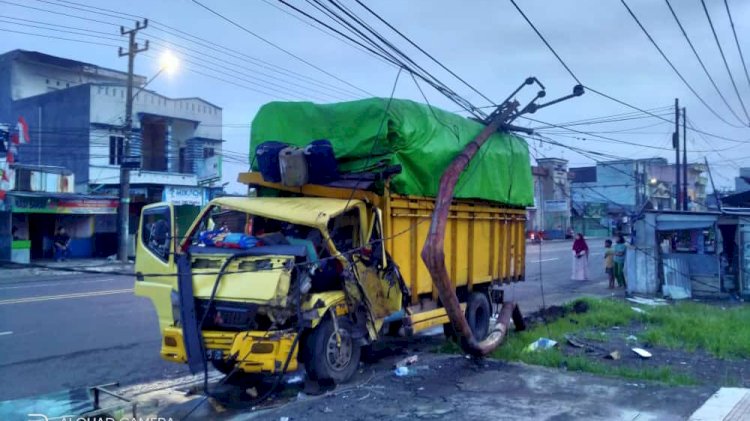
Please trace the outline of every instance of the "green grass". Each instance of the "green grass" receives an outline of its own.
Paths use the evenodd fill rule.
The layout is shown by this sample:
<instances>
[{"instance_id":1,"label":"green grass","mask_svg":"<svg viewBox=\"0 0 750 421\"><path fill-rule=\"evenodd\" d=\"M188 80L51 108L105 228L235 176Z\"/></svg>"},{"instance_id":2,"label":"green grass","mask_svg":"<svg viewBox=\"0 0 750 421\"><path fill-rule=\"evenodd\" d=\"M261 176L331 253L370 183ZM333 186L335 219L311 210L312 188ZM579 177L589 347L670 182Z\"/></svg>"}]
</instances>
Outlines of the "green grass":
<instances>
[{"instance_id":1,"label":"green grass","mask_svg":"<svg viewBox=\"0 0 750 421\"><path fill-rule=\"evenodd\" d=\"M670 367L636 369L603 362L584 356L567 356L557 348L544 351L528 352L524 349L539 337L547 337L564 344L566 334L572 334L587 341L602 342L604 337L598 331L617 326L627 326L636 321L645 325L645 330L637 335L640 341L656 346L689 351L703 350L718 358L750 358L750 307L723 308L690 302L657 307L640 306L647 314L636 313L631 309L632 303L610 299L582 299L589 307L587 312L579 314L569 312L564 316L545 325L539 324L524 332L511 332L503 345L493 352L490 356L500 359L550 367L565 367L569 370L632 379L653 380L675 385L697 384L697 380L688 375L673 372ZM438 351L450 353L461 352L455 343L447 342ZM565 306L569 310L573 308L572 303Z\"/></svg>"},{"instance_id":2,"label":"green grass","mask_svg":"<svg viewBox=\"0 0 750 421\"><path fill-rule=\"evenodd\" d=\"M651 344L672 349L680 349L691 351L698 349L706 351L716 357L724 359L733 358L750 358L750 307L744 306L725 308L690 302L669 306L665 306L649 309L649 313L645 316L649 328L641 335L643 340Z\"/></svg>"}]
</instances>

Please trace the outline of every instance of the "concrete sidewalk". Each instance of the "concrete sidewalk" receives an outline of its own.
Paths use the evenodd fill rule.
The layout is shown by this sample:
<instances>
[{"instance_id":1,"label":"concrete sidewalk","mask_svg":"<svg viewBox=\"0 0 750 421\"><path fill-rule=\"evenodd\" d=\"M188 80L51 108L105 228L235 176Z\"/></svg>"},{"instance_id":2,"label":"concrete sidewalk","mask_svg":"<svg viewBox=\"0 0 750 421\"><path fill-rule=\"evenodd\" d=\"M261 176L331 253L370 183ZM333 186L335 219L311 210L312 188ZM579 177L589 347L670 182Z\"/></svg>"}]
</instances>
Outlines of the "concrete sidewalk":
<instances>
[{"instance_id":1,"label":"concrete sidewalk","mask_svg":"<svg viewBox=\"0 0 750 421\"><path fill-rule=\"evenodd\" d=\"M4 262L0 264L0 283L21 281L36 276L42 275L69 274L79 273L83 274L92 273L110 273L114 274L118 273L129 274L134 272L134 265L132 262L126 263L104 259L70 259L65 261L57 262L53 260L36 260L30 264L20 264Z\"/></svg>"}]
</instances>

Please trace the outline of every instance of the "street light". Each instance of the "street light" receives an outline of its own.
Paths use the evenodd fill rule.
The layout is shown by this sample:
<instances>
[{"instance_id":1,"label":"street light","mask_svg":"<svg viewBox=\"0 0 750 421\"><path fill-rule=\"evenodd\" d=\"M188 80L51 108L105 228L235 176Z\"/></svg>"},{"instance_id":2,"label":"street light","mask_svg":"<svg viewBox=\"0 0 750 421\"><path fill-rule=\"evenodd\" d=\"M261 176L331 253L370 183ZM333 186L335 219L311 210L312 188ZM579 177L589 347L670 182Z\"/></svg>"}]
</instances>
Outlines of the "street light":
<instances>
[{"instance_id":1,"label":"street light","mask_svg":"<svg viewBox=\"0 0 750 421\"><path fill-rule=\"evenodd\" d=\"M169 51L165 51L162 55L159 60L160 64L158 72L145 83L145 84L138 88L138 89L133 96L133 99L149 85L153 81L160 75L164 73L171 76L176 72L179 67L179 59L173 54Z\"/></svg>"}]
</instances>

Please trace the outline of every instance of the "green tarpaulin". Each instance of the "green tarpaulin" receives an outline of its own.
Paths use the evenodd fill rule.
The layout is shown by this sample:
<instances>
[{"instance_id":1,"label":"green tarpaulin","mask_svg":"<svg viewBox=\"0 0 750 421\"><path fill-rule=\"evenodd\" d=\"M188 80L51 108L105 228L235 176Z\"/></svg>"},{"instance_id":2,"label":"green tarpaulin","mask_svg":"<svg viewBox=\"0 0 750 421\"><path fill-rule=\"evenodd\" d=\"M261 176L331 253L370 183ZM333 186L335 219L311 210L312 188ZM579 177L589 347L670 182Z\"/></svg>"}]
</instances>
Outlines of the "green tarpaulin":
<instances>
[{"instance_id":1,"label":"green tarpaulin","mask_svg":"<svg viewBox=\"0 0 750 421\"><path fill-rule=\"evenodd\" d=\"M254 155L255 147L266 141L275 140L302 147L317 139L327 139L332 143L341 171L358 171L368 169L381 161L391 165L402 164L402 172L392 179L392 190L399 194L435 197L437 193L440 177L447 166L483 128L481 124L452 113L412 101L393 99L389 106L387 98L372 98L358 101L320 105L307 102L272 102L262 106L252 123L250 152L253 169L257 171ZM484 199L516 206L529 206L533 204L533 185L527 143L513 134L493 134L477 154L458 182L456 197Z\"/></svg>"}]
</instances>

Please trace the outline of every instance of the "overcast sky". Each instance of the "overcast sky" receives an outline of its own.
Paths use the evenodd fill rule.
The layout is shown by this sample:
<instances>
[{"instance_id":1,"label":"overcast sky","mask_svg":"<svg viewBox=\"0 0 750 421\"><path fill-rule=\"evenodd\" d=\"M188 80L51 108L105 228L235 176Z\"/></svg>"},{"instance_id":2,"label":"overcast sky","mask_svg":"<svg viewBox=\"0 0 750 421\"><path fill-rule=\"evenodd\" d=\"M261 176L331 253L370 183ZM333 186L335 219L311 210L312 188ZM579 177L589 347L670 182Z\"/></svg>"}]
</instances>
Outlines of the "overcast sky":
<instances>
[{"instance_id":1,"label":"overcast sky","mask_svg":"<svg viewBox=\"0 0 750 421\"><path fill-rule=\"evenodd\" d=\"M158 77L149 88L171 97L201 97L223 108L225 149L231 157L224 160L224 181L235 181L237 172L246 170L247 165L236 162L239 155L246 156L249 148L249 124L260 105L273 100L306 100L330 102L369 96L359 89L378 96L389 97L398 69L306 24L277 0L204 0L212 8L295 55L351 84L347 85L218 18L189 0L139 0L117 1L71 0L79 3L149 18L153 23L141 36L161 45L137 57L136 72L150 77L158 71L158 49L169 43L183 65L175 75ZM689 120L702 130L742 141L750 140L750 128L733 128L714 117L673 73L618 0L561 1L519 0L520 6L584 84L642 108L672 107L675 96L686 106ZM367 2L373 9L485 95L500 102L528 76L537 76L547 88L548 99L569 93L575 82L508 1L389 0ZM132 25L132 18L94 14L84 6L50 0L3 0L0 4L0 52L15 49L31 50L124 70L127 59L118 57L115 46L126 44L103 37L120 38L117 24ZM706 102L731 123L738 124L704 74L664 2L632 0L628 4L676 66ZM672 5L727 101L747 124L699 0L672 0ZM739 166L750 166L750 145L692 135L688 136L689 161L710 161L718 188L732 188ZM672 128L668 123L650 118L574 128L633 143L670 148ZM581 97L540 111L532 118L557 123L634 111L590 92ZM750 112L750 83L745 76L722 0L705 0L740 93ZM660 156L674 160L674 152L637 147L576 134L550 128L547 135L563 143L626 158ZM351 0L341 0L449 86L476 105L484 106L489 103L408 45ZM750 62L750 0L728 0L745 59ZM591 165L593 161L572 151L532 142L540 156L567 158L574 165ZM403 72L394 96L423 101L411 78ZM165 24L216 44L210 49L164 32ZM422 84L430 103L455 112L458 107L426 85ZM85 32L100 38L55 31L97 31L113 35ZM306 2L288 0L306 10L315 12ZM45 30L40 22L70 27ZM60 39L76 39L113 45L95 45ZM518 96L520 100L534 94L533 88ZM240 191L238 183L232 183L229 190ZM55 39L34 36L30 33L50 35Z\"/></svg>"}]
</instances>

